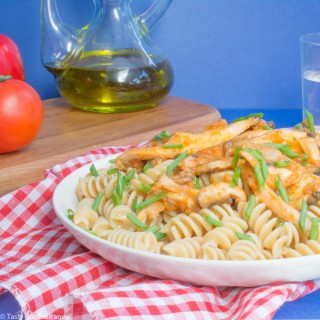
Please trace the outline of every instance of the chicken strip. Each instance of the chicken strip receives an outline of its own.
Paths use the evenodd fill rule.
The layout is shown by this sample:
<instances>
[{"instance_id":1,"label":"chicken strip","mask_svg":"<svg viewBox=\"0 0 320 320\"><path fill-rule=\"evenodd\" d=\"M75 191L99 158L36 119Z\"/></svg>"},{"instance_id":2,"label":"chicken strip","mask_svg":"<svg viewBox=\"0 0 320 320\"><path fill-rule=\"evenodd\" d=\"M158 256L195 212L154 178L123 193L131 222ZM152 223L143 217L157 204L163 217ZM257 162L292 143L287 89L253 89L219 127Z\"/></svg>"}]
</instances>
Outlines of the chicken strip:
<instances>
[{"instance_id":1,"label":"chicken strip","mask_svg":"<svg viewBox=\"0 0 320 320\"><path fill-rule=\"evenodd\" d=\"M180 132L174 133L170 138L166 144L169 145L178 145L183 146L178 148L166 148L162 146L154 146L142 148L134 148L126 151L117 157L116 164L119 169L125 171L129 166L134 167L132 164L140 160L149 160L160 156L163 160L175 158L178 154L186 151L190 154L196 153L200 151L217 145L224 142L228 141L238 135L247 130L258 123L261 120L257 118L250 118L245 120L239 121L231 124L226 127L204 131L203 133L195 134Z\"/></svg>"}]
</instances>

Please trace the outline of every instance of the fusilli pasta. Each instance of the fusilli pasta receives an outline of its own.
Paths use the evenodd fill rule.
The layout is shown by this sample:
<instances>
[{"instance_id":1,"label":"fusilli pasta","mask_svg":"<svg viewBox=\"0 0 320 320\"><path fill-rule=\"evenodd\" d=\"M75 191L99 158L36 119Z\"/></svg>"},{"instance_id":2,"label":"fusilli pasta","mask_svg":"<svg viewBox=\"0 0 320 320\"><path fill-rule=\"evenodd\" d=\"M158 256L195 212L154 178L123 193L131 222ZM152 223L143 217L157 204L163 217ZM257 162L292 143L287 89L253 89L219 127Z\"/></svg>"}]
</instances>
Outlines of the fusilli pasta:
<instances>
[{"instance_id":1,"label":"fusilli pasta","mask_svg":"<svg viewBox=\"0 0 320 320\"><path fill-rule=\"evenodd\" d=\"M270 129L264 120L252 115L228 125L224 119L201 133L195 134L179 132L172 134L159 134L143 148L131 148L117 157L115 163L109 167L90 171L87 176L80 178L75 191L79 201L72 218L77 226L108 241L138 250L177 257L212 260L254 260L290 258L320 253L320 177L314 173L320 171L320 154L311 150L318 150L319 133L311 132L305 120L301 129Z\"/></svg>"}]
</instances>

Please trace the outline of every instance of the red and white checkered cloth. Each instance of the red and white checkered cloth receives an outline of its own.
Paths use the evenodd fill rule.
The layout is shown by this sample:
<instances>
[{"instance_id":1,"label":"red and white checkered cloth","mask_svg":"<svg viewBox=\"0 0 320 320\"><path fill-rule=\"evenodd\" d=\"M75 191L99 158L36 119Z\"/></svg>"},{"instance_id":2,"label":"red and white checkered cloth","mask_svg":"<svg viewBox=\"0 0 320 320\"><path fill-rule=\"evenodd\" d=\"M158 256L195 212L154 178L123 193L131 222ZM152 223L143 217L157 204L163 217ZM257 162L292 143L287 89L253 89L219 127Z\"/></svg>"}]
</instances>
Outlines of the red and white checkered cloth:
<instances>
[{"instance_id":1,"label":"red and white checkered cloth","mask_svg":"<svg viewBox=\"0 0 320 320\"><path fill-rule=\"evenodd\" d=\"M279 307L286 301L292 301L318 289L320 285L320 281L311 281L253 288L226 288L195 286L170 280L161 280L126 270L105 260L81 246L57 219L52 206L52 195L55 188L62 179L77 168L108 155L126 150L118 147L95 150L45 171L45 179L38 183L32 183L0 198L0 293L7 289L16 297L27 319L56 319L158 319L243 319L271 319Z\"/></svg>"}]
</instances>

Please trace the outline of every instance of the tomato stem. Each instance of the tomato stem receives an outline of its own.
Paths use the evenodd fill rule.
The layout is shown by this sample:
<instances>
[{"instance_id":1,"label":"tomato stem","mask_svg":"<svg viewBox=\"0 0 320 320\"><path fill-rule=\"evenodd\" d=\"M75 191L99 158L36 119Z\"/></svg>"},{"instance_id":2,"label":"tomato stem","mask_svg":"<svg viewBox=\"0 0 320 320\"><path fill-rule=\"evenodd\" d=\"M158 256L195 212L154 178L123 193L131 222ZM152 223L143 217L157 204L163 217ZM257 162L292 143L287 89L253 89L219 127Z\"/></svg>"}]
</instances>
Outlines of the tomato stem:
<instances>
[{"instance_id":1,"label":"tomato stem","mask_svg":"<svg viewBox=\"0 0 320 320\"><path fill-rule=\"evenodd\" d=\"M2 82L12 79L12 76L11 75L3 76L5 75L0 75L0 82Z\"/></svg>"}]
</instances>

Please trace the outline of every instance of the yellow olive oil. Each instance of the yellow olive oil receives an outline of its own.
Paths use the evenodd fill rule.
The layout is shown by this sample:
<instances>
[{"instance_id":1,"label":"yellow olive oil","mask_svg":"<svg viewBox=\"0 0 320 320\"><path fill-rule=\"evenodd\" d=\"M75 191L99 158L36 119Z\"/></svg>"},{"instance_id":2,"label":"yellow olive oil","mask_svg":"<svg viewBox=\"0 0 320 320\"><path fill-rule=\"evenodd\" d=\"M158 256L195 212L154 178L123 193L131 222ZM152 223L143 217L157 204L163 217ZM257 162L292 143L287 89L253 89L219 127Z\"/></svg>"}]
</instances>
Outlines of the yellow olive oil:
<instances>
[{"instance_id":1,"label":"yellow olive oil","mask_svg":"<svg viewBox=\"0 0 320 320\"><path fill-rule=\"evenodd\" d=\"M56 78L58 89L62 96L70 103L77 108L88 111L109 113L137 111L150 108L154 106L165 96L169 93L173 83L173 70L168 60L160 60L155 57L151 59L142 52L137 50L123 50L119 52L99 51L87 52L80 57L77 62L69 64L46 65L47 68Z\"/></svg>"}]
</instances>

